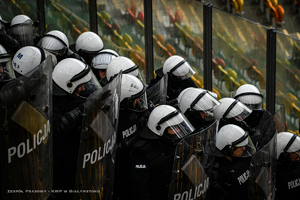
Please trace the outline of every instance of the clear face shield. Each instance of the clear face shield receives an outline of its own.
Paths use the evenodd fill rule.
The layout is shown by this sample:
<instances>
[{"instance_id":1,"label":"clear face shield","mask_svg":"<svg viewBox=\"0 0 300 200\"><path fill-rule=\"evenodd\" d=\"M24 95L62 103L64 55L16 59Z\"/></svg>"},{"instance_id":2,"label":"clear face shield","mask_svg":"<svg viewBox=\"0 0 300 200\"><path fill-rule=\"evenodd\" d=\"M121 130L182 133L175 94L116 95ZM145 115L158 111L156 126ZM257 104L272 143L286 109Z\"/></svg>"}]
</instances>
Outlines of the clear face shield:
<instances>
[{"instance_id":1,"label":"clear face shield","mask_svg":"<svg viewBox=\"0 0 300 200\"><path fill-rule=\"evenodd\" d=\"M238 140L233 142L229 149L231 153L232 157L248 157L254 155L254 154L256 151L255 147L254 146L250 137L247 133L244 136Z\"/></svg>"},{"instance_id":2,"label":"clear face shield","mask_svg":"<svg viewBox=\"0 0 300 200\"><path fill-rule=\"evenodd\" d=\"M100 53L94 56L91 62L91 67L95 69L104 69L106 70L109 63L112 59L118 57L115 54L107 52L103 53Z\"/></svg>"},{"instance_id":3,"label":"clear face shield","mask_svg":"<svg viewBox=\"0 0 300 200\"><path fill-rule=\"evenodd\" d=\"M83 58L84 58L84 59L87 63L87 64L91 65L92 60L95 55L102 50L102 49L98 51L89 51L80 49L78 52L79 55Z\"/></svg>"},{"instance_id":4,"label":"clear face shield","mask_svg":"<svg viewBox=\"0 0 300 200\"><path fill-rule=\"evenodd\" d=\"M80 88L78 92L78 86L77 88L78 96L85 99L87 98L93 93L98 90L102 88L99 82L96 77L92 71L91 69L89 73L89 74L91 77L91 79L87 82L82 85L81 86L81 90ZM75 91L76 93L76 90Z\"/></svg>"},{"instance_id":5,"label":"clear face shield","mask_svg":"<svg viewBox=\"0 0 300 200\"><path fill-rule=\"evenodd\" d=\"M12 37L18 41L21 47L32 45L34 45L34 27L31 20L27 20L21 24L17 24L11 27L7 30L7 33L12 36Z\"/></svg>"},{"instance_id":6,"label":"clear face shield","mask_svg":"<svg viewBox=\"0 0 300 200\"><path fill-rule=\"evenodd\" d=\"M221 104L220 103L217 99L216 99L207 91L203 91L203 92L199 94L191 104L190 107L190 109L195 111L199 111L203 113L208 116L213 116L212 112L215 107Z\"/></svg>"},{"instance_id":7,"label":"clear face shield","mask_svg":"<svg viewBox=\"0 0 300 200\"><path fill-rule=\"evenodd\" d=\"M184 80L194 75L195 73L195 72L192 68L187 62L186 60L183 60L180 62L170 70L171 77L172 79L177 81Z\"/></svg>"},{"instance_id":8,"label":"clear face shield","mask_svg":"<svg viewBox=\"0 0 300 200\"><path fill-rule=\"evenodd\" d=\"M294 134L285 147L283 151L287 153L289 159L294 162L299 162L300 160L299 158L300 154L300 141L299 136L296 135L298 134Z\"/></svg>"},{"instance_id":9,"label":"clear face shield","mask_svg":"<svg viewBox=\"0 0 300 200\"><path fill-rule=\"evenodd\" d=\"M252 93L248 92L250 93L243 93L239 95L235 96L235 99L237 99L246 105L249 109L254 110L258 110L262 109L262 104L263 96L260 94L256 93Z\"/></svg>"},{"instance_id":10,"label":"clear face shield","mask_svg":"<svg viewBox=\"0 0 300 200\"><path fill-rule=\"evenodd\" d=\"M245 105L237 100L233 102L224 113L222 118L228 119L233 118L237 121L243 121L250 115L252 111Z\"/></svg>"},{"instance_id":11,"label":"clear face shield","mask_svg":"<svg viewBox=\"0 0 300 200\"><path fill-rule=\"evenodd\" d=\"M158 122L158 126L162 126L166 127L164 130L164 136L170 139L180 139L192 133L194 130L193 126L190 123L180 112L176 110L176 111L173 112L164 117Z\"/></svg>"},{"instance_id":12,"label":"clear face shield","mask_svg":"<svg viewBox=\"0 0 300 200\"><path fill-rule=\"evenodd\" d=\"M146 87L144 87L144 88L139 94L132 96L134 97L128 98L127 99L127 108L135 112L143 112L147 110L148 110L147 96L145 90L146 92Z\"/></svg>"},{"instance_id":13,"label":"clear face shield","mask_svg":"<svg viewBox=\"0 0 300 200\"><path fill-rule=\"evenodd\" d=\"M58 37L54 35L48 34L42 37L38 43L38 47L39 46L52 53L55 55L65 56L68 51L68 47L66 43Z\"/></svg>"}]
</instances>

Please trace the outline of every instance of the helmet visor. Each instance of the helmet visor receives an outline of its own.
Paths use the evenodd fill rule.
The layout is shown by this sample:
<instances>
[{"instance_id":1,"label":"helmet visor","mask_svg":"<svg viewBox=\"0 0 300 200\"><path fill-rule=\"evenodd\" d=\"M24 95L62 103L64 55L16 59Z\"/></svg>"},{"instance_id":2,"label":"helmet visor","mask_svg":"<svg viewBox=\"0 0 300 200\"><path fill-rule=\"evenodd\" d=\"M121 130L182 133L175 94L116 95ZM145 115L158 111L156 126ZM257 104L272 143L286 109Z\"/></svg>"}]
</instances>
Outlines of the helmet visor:
<instances>
[{"instance_id":1,"label":"helmet visor","mask_svg":"<svg viewBox=\"0 0 300 200\"><path fill-rule=\"evenodd\" d=\"M138 112L143 112L147 110L148 109L147 96L145 92L143 94L137 97L131 97L128 101L128 108L133 111Z\"/></svg>"},{"instance_id":2,"label":"helmet visor","mask_svg":"<svg viewBox=\"0 0 300 200\"><path fill-rule=\"evenodd\" d=\"M167 127L164 131L164 135L172 139L177 139L182 138L190 134L194 131L194 129L193 127L185 117L180 113L177 114L177 115L166 121L163 123L166 123L166 127Z\"/></svg>"},{"instance_id":3,"label":"helmet visor","mask_svg":"<svg viewBox=\"0 0 300 200\"><path fill-rule=\"evenodd\" d=\"M262 104L263 96L261 94L255 93L244 93L242 94L241 94L235 97L235 98L239 100L243 103L249 108L253 110L256 109L260 109L262 108Z\"/></svg>"},{"instance_id":4,"label":"helmet visor","mask_svg":"<svg viewBox=\"0 0 300 200\"><path fill-rule=\"evenodd\" d=\"M184 60L183 60L170 70L170 72L173 76L173 78L175 78L179 80L184 80L194 75L195 73L195 72L191 66Z\"/></svg>"},{"instance_id":5,"label":"helmet visor","mask_svg":"<svg viewBox=\"0 0 300 200\"><path fill-rule=\"evenodd\" d=\"M245 105L237 100L230 105L223 115L223 118L233 118L237 121L242 121L248 117L250 115L252 111Z\"/></svg>"},{"instance_id":6,"label":"helmet visor","mask_svg":"<svg viewBox=\"0 0 300 200\"><path fill-rule=\"evenodd\" d=\"M94 74L92 73L92 69L89 74L89 75L91 78L89 81L83 84L84 90L82 90L80 91L79 96L86 98L96 91L102 88L101 87L101 86Z\"/></svg>"},{"instance_id":7,"label":"helmet visor","mask_svg":"<svg viewBox=\"0 0 300 200\"><path fill-rule=\"evenodd\" d=\"M34 28L31 20L28 20L21 24L17 24L11 27L7 30L7 33L17 40L19 43L21 47L32 45L34 45L34 35L33 37L34 32Z\"/></svg>"},{"instance_id":8,"label":"helmet visor","mask_svg":"<svg viewBox=\"0 0 300 200\"><path fill-rule=\"evenodd\" d=\"M95 69L107 69L107 67L109 63L112 59L117 57L117 56L111 53L101 53L93 57L92 61L91 62L91 67Z\"/></svg>"},{"instance_id":9,"label":"helmet visor","mask_svg":"<svg viewBox=\"0 0 300 200\"><path fill-rule=\"evenodd\" d=\"M231 149L231 153L233 157L248 157L253 155L256 151L256 150L254 146L250 137L247 133L246 139L245 137L244 140L240 141L234 141ZM235 143L237 144L234 144Z\"/></svg>"},{"instance_id":10,"label":"helmet visor","mask_svg":"<svg viewBox=\"0 0 300 200\"><path fill-rule=\"evenodd\" d=\"M38 43L38 46L42 46L41 47L56 55L60 55L63 56L67 53L68 49L68 47L66 43L64 42L59 38L53 35L48 35L50 34L43 36Z\"/></svg>"},{"instance_id":11,"label":"helmet visor","mask_svg":"<svg viewBox=\"0 0 300 200\"><path fill-rule=\"evenodd\" d=\"M199 94L191 104L190 108L193 110L200 111L201 111L207 114L213 110L216 106L220 105L220 102L216 99L207 91L203 91L203 92Z\"/></svg>"}]
</instances>

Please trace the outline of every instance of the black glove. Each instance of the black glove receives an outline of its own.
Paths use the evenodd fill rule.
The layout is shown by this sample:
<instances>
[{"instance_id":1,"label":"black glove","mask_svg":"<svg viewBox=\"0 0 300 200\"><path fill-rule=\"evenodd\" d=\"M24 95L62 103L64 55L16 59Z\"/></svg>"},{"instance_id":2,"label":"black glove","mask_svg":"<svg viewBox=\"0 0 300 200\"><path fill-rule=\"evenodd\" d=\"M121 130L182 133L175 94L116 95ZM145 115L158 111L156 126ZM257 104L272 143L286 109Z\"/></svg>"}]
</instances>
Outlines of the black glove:
<instances>
[{"instance_id":1,"label":"black glove","mask_svg":"<svg viewBox=\"0 0 300 200\"><path fill-rule=\"evenodd\" d=\"M60 125L58 127L58 131L65 133L67 133L70 129L71 127L78 126L79 123L81 126L82 118L82 114L84 110L84 105L82 104L80 105L63 116L61 119L62 120Z\"/></svg>"}]
</instances>

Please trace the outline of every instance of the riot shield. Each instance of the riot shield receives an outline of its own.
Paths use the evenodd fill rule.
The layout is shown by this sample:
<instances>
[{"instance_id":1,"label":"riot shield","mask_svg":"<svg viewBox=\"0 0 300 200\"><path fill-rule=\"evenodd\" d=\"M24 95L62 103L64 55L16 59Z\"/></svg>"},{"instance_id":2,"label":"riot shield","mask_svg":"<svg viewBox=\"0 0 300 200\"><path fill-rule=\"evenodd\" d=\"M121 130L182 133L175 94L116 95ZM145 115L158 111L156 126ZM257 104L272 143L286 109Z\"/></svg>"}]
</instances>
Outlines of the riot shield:
<instances>
[{"instance_id":1,"label":"riot shield","mask_svg":"<svg viewBox=\"0 0 300 200\"><path fill-rule=\"evenodd\" d=\"M18 41L21 47L29 46L30 45L34 45L34 27L31 20L27 19L29 20L27 20L21 24L17 24L13 26L6 30L8 34Z\"/></svg>"},{"instance_id":2,"label":"riot shield","mask_svg":"<svg viewBox=\"0 0 300 200\"><path fill-rule=\"evenodd\" d=\"M93 200L100 199L111 199L112 194L114 175L114 168L116 135L119 113L119 101L121 85L121 73L111 81L108 85L95 92L88 98L85 104L85 108L83 120L82 131L80 142L76 178L75 189L73 192L74 199L86 199L84 200L93 199Z\"/></svg>"},{"instance_id":3,"label":"riot shield","mask_svg":"<svg viewBox=\"0 0 300 200\"><path fill-rule=\"evenodd\" d=\"M262 139L261 147L255 154L252 158L250 166L249 187L249 199L258 200L273 200L275 197L275 178L276 156L276 135L279 129L275 130L283 124L285 119L284 116L284 107L281 107L275 115L264 118L260 124L259 129L264 136Z\"/></svg>"},{"instance_id":4,"label":"riot shield","mask_svg":"<svg viewBox=\"0 0 300 200\"><path fill-rule=\"evenodd\" d=\"M162 105L166 104L167 90L168 78L168 74L166 74L156 83L151 87L146 90L147 94L148 102L150 102L150 101L155 105L160 104L158 105Z\"/></svg>"},{"instance_id":5,"label":"riot shield","mask_svg":"<svg viewBox=\"0 0 300 200\"><path fill-rule=\"evenodd\" d=\"M175 153L175 157L173 165L173 171L170 186L168 200L194 199L208 199L208 195L209 181L212 175L213 165L213 153L215 149L215 143L217 128L217 122L214 122L213 124L204 130L196 133L181 140L176 149Z\"/></svg>"},{"instance_id":6,"label":"riot shield","mask_svg":"<svg viewBox=\"0 0 300 200\"><path fill-rule=\"evenodd\" d=\"M285 109L283 105L276 113L276 114L272 116L269 112L264 112L263 116L262 116L260 121L259 124L255 130L255 132L251 138L257 150L258 150L268 144L269 142L273 137L275 133L275 131L280 132L284 131L286 127L285 126Z\"/></svg>"},{"instance_id":7,"label":"riot shield","mask_svg":"<svg viewBox=\"0 0 300 200\"><path fill-rule=\"evenodd\" d=\"M26 75L13 80L6 84L2 89L0 93L0 121L1 165L2 199L47 199L50 194L53 180L52 135L51 127L52 111L52 72L53 66L51 56L50 56L32 71Z\"/></svg>"}]
</instances>

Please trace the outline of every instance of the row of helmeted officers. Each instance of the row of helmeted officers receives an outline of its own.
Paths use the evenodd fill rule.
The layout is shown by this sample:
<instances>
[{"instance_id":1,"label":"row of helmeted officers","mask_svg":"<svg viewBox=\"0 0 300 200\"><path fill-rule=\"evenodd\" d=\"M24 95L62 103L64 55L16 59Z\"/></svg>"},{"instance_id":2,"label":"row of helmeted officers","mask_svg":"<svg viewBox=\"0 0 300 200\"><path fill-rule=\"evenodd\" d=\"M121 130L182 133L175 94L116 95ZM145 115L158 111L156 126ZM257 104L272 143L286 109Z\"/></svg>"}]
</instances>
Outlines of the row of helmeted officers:
<instances>
[{"instance_id":1,"label":"row of helmeted officers","mask_svg":"<svg viewBox=\"0 0 300 200\"><path fill-rule=\"evenodd\" d=\"M67 36L61 30L54 30L47 32L44 36L35 37L33 30L34 24L27 15L19 15L14 17L10 23L0 19L1 42L0 47L0 79L1 87L19 77L24 76L45 60L50 55L52 59L53 101L53 150L54 160L53 189L73 189L74 185L80 137L80 128L86 99L95 91L107 85L122 71L120 106L116 153L114 182L112 199L168 199L168 194L176 146L182 138L206 129L218 120L218 131L216 135L216 157L214 161L214 171L216 175L210 180L210 199L248 199L249 169L251 157L268 143L264 140L267 136L256 134L263 116L272 116L269 112L262 108L263 97L258 88L250 84L243 85L238 88L233 98L228 97L220 98L217 93L197 87L191 78L195 74L194 70L183 57L176 55L169 57L159 69L155 70L156 77L148 85L144 82L138 66L131 59L119 55L115 50L107 49L99 35L89 31L82 33L77 39L75 45L69 45ZM300 193L300 165L299 161L300 139L298 135L286 131L286 126L283 131L275 135L277 139L276 172L276 199L296 199ZM147 91L160 82L167 74L166 104L153 105L152 100L147 98ZM50 195L49 199L72 199L73 193L59 193ZM6 96L0 95L1 100L5 101Z\"/></svg>"}]
</instances>

